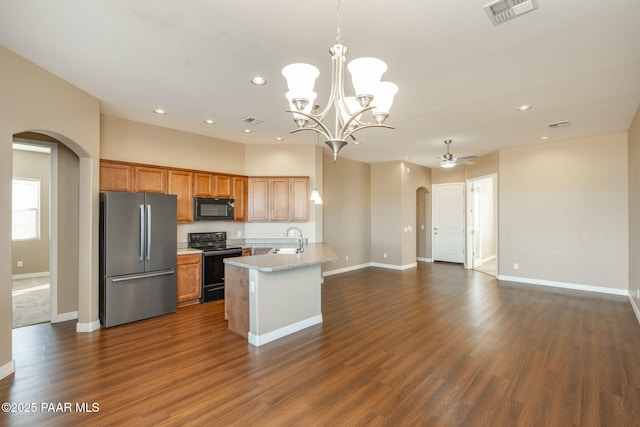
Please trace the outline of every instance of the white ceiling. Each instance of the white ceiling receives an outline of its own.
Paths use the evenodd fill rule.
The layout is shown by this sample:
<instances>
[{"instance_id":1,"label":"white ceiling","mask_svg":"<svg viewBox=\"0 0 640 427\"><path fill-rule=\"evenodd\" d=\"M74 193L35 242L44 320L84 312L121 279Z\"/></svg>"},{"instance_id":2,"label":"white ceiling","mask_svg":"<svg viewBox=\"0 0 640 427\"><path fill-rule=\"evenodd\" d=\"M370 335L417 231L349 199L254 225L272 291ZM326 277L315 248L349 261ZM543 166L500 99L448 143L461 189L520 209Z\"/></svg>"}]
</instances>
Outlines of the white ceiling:
<instances>
[{"instance_id":1,"label":"white ceiling","mask_svg":"<svg viewBox=\"0 0 640 427\"><path fill-rule=\"evenodd\" d=\"M356 134L362 145L349 144L339 156L369 162L409 159L413 163L432 167L446 150L443 140L452 138L451 152L456 156L481 155L512 146L544 143L538 137L549 136L550 142L627 131L640 101L640 0L538 0L540 8L495 27L482 7L490 0L395 0L342 0L342 42L349 47L349 59L370 55L385 60L389 68L383 78L400 86L388 123L397 129L368 129ZM316 87L318 105L328 100L330 72L329 48L336 39L336 2L289 0L252 1L248 0L0 0L0 40L1 44L100 99L104 114L244 143L274 143L277 136L285 137L284 143L313 144L315 136L308 132L288 134L295 126L287 110L286 84L280 70L292 61L315 64L321 71ZM248 126L241 121L249 115L264 120L247 135L240 131ZM269 83L261 88L249 83L253 76L262 75ZM550 130L545 124L568 119L570 126ZM530 112L515 111L520 104L534 105ZM151 111L159 107L169 112L161 117ZM215 120L215 126L202 123L207 118Z\"/></svg>"}]
</instances>

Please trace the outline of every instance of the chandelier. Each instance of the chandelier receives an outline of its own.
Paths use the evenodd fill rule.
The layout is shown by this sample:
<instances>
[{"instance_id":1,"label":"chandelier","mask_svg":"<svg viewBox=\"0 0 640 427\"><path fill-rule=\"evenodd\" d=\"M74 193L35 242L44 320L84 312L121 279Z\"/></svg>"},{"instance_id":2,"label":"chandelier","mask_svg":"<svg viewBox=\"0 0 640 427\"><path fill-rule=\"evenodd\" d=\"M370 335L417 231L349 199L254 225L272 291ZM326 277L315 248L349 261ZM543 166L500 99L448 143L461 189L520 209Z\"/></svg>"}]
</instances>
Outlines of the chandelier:
<instances>
[{"instance_id":1,"label":"chandelier","mask_svg":"<svg viewBox=\"0 0 640 427\"><path fill-rule=\"evenodd\" d=\"M336 43L329 49L332 59L331 91L325 109L318 114L312 113L317 95L313 90L315 81L320 74L318 68L310 64L300 63L289 64L283 68L282 73L287 80L288 90L286 94L291 109L286 111L293 114L293 119L297 126L291 133L306 130L314 131L326 138L325 142L331 149L335 163L339 151L347 144L347 139L360 130L373 127L394 128L384 124L399 87L393 83L381 81L382 74L387 70L387 65L379 58L364 57L352 60L347 67L351 75L355 96L345 96L344 85L344 66L348 49L341 43L340 14L340 0L338 0L337 11L337 26ZM323 122L332 108L336 114L332 130ZM373 123L364 121L363 114L372 111Z\"/></svg>"}]
</instances>

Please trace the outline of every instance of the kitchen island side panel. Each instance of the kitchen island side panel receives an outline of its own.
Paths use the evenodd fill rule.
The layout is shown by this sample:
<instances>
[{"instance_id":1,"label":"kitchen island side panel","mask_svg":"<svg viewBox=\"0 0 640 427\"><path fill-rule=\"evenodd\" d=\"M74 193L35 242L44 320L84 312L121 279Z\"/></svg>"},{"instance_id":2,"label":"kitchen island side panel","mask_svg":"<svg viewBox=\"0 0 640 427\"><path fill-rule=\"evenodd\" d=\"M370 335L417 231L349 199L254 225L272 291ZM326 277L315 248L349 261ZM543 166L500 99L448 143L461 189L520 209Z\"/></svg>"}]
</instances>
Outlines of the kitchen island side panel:
<instances>
[{"instance_id":1,"label":"kitchen island side panel","mask_svg":"<svg viewBox=\"0 0 640 427\"><path fill-rule=\"evenodd\" d=\"M265 272L254 269L250 269L249 280L250 332L256 336L261 336L279 329L316 317L321 317L321 268L319 264L299 268L269 272Z\"/></svg>"}]
</instances>

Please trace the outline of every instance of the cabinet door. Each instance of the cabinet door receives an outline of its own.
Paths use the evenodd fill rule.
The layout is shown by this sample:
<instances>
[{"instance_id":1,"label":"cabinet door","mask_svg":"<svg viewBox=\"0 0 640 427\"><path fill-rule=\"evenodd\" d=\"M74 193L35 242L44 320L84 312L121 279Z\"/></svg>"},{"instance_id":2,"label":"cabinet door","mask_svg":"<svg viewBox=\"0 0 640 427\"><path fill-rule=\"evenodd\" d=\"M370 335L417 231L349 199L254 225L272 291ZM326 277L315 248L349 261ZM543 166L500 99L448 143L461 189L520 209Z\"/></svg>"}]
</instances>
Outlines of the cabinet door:
<instances>
[{"instance_id":1,"label":"cabinet door","mask_svg":"<svg viewBox=\"0 0 640 427\"><path fill-rule=\"evenodd\" d=\"M178 303L192 300L195 304L201 295L201 285L202 281L201 270L201 260L202 258L200 254L190 254L188 255L179 255L177 265L177 299Z\"/></svg>"},{"instance_id":2,"label":"cabinet door","mask_svg":"<svg viewBox=\"0 0 640 427\"><path fill-rule=\"evenodd\" d=\"M177 195L177 218L178 222L192 222L194 210L193 205L192 185L193 179L193 173L188 171L168 170L168 193Z\"/></svg>"},{"instance_id":3,"label":"cabinet door","mask_svg":"<svg viewBox=\"0 0 640 427\"><path fill-rule=\"evenodd\" d=\"M194 174L194 196L205 197L214 197L216 192L215 183L215 177L213 174L196 172Z\"/></svg>"},{"instance_id":4,"label":"cabinet door","mask_svg":"<svg viewBox=\"0 0 640 427\"><path fill-rule=\"evenodd\" d=\"M266 221L269 219L268 210L268 178L251 178L248 180L249 186L249 221Z\"/></svg>"},{"instance_id":5,"label":"cabinet door","mask_svg":"<svg viewBox=\"0 0 640 427\"><path fill-rule=\"evenodd\" d=\"M124 191L129 192L134 191L134 177L132 168L130 165L107 161L100 161L100 191Z\"/></svg>"},{"instance_id":6,"label":"cabinet door","mask_svg":"<svg viewBox=\"0 0 640 427\"><path fill-rule=\"evenodd\" d=\"M135 187L137 192L161 193L166 194L167 192L167 169L162 168L139 166L135 166Z\"/></svg>"},{"instance_id":7,"label":"cabinet door","mask_svg":"<svg viewBox=\"0 0 640 427\"><path fill-rule=\"evenodd\" d=\"M308 186L308 178L301 177L303 178L291 178L291 187L290 210L290 221L307 221L308 217L308 198L307 194Z\"/></svg>"},{"instance_id":8,"label":"cabinet door","mask_svg":"<svg viewBox=\"0 0 640 427\"><path fill-rule=\"evenodd\" d=\"M223 197L225 198L232 197L233 190L232 183L232 176L215 175L215 191L216 197Z\"/></svg>"},{"instance_id":9,"label":"cabinet door","mask_svg":"<svg viewBox=\"0 0 640 427\"><path fill-rule=\"evenodd\" d=\"M232 181L233 183L233 192L232 196L235 201L234 221L243 222L247 220L247 215L248 183L248 179L245 177L233 177Z\"/></svg>"},{"instance_id":10,"label":"cabinet door","mask_svg":"<svg viewBox=\"0 0 640 427\"><path fill-rule=\"evenodd\" d=\"M269 178L269 207L270 219L274 221L286 221L290 220L290 213L289 209L290 201L290 186L288 178Z\"/></svg>"}]
</instances>

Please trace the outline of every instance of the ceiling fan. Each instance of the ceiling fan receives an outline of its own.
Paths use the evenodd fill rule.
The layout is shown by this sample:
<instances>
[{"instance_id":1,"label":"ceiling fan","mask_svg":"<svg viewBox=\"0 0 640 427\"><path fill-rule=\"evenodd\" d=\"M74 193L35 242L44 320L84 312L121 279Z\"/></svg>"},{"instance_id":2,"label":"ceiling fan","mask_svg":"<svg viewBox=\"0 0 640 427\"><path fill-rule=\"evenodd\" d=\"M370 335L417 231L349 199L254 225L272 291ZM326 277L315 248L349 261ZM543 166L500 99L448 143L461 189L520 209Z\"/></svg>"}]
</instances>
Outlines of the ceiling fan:
<instances>
[{"instance_id":1,"label":"ceiling fan","mask_svg":"<svg viewBox=\"0 0 640 427\"><path fill-rule=\"evenodd\" d=\"M447 151L442 157L438 156L440 160L440 167L449 168L453 167L457 164L473 164L472 160L479 157L475 155L462 157L457 158L452 155L449 150L449 147L453 140L445 140L444 142L447 147Z\"/></svg>"}]
</instances>

